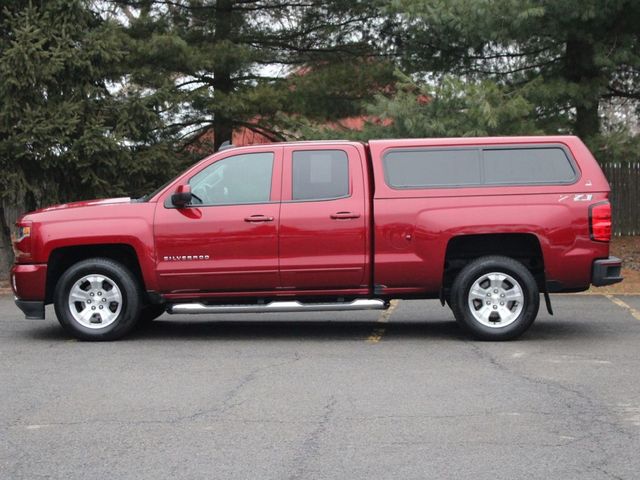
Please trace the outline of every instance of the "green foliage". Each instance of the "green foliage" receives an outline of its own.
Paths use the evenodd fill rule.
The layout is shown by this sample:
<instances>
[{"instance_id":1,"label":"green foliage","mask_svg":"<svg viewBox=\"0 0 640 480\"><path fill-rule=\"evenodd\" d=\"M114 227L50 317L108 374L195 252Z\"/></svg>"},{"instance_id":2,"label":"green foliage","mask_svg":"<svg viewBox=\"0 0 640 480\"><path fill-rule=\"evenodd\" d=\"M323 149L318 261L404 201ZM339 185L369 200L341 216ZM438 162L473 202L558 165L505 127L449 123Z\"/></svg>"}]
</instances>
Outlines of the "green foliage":
<instances>
[{"instance_id":1,"label":"green foliage","mask_svg":"<svg viewBox=\"0 0 640 480\"><path fill-rule=\"evenodd\" d=\"M390 5L390 12L403 18L402 25L395 33L403 68L413 74L424 75L448 73L479 80L493 80L514 90L520 90L530 103L536 105L537 125L548 133L571 131L587 139L600 131L599 107L603 100L614 98L629 98L640 100L639 80L640 76L640 2L632 0L542 0L393 0Z\"/></svg>"},{"instance_id":2,"label":"green foliage","mask_svg":"<svg viewBox=\"0 0 640 480\"><path fill-rule=\"evenodd\" d=\"M342 136L365 141L370 138L407 138L538 134L542 132L535 126L534 115L535 107L519 92L512 92L505 87L491 81L463 81L456 77L446 76L436 86L432 87L420 84L403 75L398 73L397 90L391 95L378 94L367 110L369 120L362 131L352 131L307 124L302 129L303 135L309 137L333 138Z\"/></svg>"},{"instance_id":3,"label":"green foliage","mask_svg":"<svg viewBox=\"0 0 640 480\"><path fill-rule=\"evenodd\" d=\"M394 137L440 137L532 134L538 132L531 117L535 107L519 93L510 92L505 88L491 81L472 81L466 82L454 77L447 76L434 88L419 87L406 79L395 96L390 98L378 95L376 103L371 106L370 114L375 118L391 120L390 124L384 127L374 124L369 128L379 136Z\"/></svg>"},{"instance_id":4,"label":"green foliage","mask_svg":"<svg viewBox=\"0 0 640 480\"><path fill-rule=\"evenodd\" d=\"M392 71L391 65L370 59L377 53L368 38L376 35L372 19L380 17L379 2L335 0L326 1L312 0L177 0L169 3L159 0L142 2L116 1L129 20L127 29L132 54L129 61L134 69L132 81L153 90L153 95L163 96L170 105L179 107L167 112L166 133L187 133L185 140L197 141L202 132L214 131L215 141L209 148L214 151L223 141L230 140L233 129L241 127L262 133L275 140L284 139L288 134L280 120L288 114L318 119L331 119L359 113L362 109L362 99L390 80Z\"/></svg>"},{"instance_id":5,"label":"green foliage","mask_svg":"<svg viewBox=\"0 0 640 480\"><path fill-rule=\"evenodd\" d=\"M110 85L121 78L120 66L126 54L117 26L102 20L88 9L85 1L51 0L44 2L15 2L5 8L0 30L0 168L8 174L0 176L2 200L25 202L27 208L73 199L120 194L147 189L159 180L153 175L155 162L166 163L166 152L161 147L157 156L149 154L150 145L159 141L149 133L159 120L142 98L128 97L112 93ZM130 175L132 171L144 172L144 182Z\"/></svg>"},{"instance_id":6,"label":"green foliage","mask_svg":"<svg viewBox=\"0 0 640 480\"><path fill-rule=\"evenodd\" d=\"M635 162L639 162L640 142L640 135L632 135L624 129L605 133L592 138L588 144L589 148L600 163L614 162L618 163Z\"/></svg>"}]
</instances>

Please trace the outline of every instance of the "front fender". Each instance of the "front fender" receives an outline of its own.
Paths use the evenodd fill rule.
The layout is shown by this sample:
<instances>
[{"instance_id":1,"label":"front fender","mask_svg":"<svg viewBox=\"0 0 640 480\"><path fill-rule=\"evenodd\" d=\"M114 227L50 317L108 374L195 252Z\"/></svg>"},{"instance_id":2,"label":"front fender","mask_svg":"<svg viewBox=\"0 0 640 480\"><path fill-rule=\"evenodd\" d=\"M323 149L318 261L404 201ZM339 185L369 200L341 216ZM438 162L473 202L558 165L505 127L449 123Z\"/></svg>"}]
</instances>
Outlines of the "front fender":
<instances>
[{"instance_id":1,"label":"front fender","mask_svg":"<svg viewBox=\"0 0 640 480\"><path fill-rule=\"evenodd\" d=\"M109 207L101 206L50 213L56 218L33 218L33 263L48 263L53 250L68 247L107 244L116 244L132 246L138 259L146 289L151 291L156 289L154 236L152 219L156 203L141 203Z\"/></svg>"}]
</instances>

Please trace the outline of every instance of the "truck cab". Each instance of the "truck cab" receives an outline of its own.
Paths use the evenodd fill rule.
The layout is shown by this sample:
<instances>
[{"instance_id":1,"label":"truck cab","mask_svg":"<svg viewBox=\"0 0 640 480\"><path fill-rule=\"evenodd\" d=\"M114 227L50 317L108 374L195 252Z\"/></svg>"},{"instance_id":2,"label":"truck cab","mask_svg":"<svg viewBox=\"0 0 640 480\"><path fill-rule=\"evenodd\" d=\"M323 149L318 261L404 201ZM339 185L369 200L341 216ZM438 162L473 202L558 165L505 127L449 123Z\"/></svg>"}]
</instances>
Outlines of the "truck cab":
<instances>
[{"instance_id":1,"label":"truck cab","mask_svg":"<svg viewBox=\"0 0 640 480\"><path fill-rule=\"evenodd\" d=\"M255 292L277 292L279 297L295 291L321 292L336 291L366 294L369 284L369 191L366 182L366 154L362 144L340 142L289 146L269 145L245 149L229 149L184 174L176 183L153 199L158 205L153 220L155 237L157 288L170 299L184 297L184 291L197 292L206 297ZM189 205L175 205L171 199L177 190L190 192Z\"/></svg>"}]
</instances>

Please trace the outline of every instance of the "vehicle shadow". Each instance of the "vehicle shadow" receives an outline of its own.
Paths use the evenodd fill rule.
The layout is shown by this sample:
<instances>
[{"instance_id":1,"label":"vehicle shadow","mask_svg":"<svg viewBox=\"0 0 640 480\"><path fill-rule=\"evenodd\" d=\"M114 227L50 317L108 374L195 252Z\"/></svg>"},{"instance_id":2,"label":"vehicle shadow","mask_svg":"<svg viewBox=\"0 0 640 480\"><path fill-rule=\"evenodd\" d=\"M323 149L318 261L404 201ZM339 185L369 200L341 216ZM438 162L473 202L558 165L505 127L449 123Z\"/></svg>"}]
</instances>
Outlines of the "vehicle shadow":
<instances>
[{"instance_id":1,"label":"vehicle shadow","mask_svg":"<svg viewBox=\"0 0 640 480\"><path fill-rule=\"evenodd\" d=\"M163 319L137 329L126 338L134 340L208 339L226 341L237 341L262 339L287 340L299 341L303 340L324 341L361 341L380 333L381 341L417 339L447 341L473 340L454 320L404 321L394 321L390 323L381 323L372 321L296 320L275 320L256 321L252 320L232 321L227 320L177 321ZM517 341L583 341L587 338L601 338L607 334L599 324L589 324L577 321L545 320L537 323ZM611 332L622 336L621 331Z\"/></svg>"},{"instance_id":2,"label":"vehicle shadow","mask_svg":"<svg viewBox=\"0 0 640 480\"><path fill-rule=\"evenodd\" d=\"M473 340L454 320L413 320L384 323L373 321L327 320L176 320L163 318L146 325L139 326L120 341L148 341L202 340L221 341L273 340L292 341L366 341L369 337L379 335L381 341L398 341L416 339L450 341ZM620 337L629 333L609 327L602 323L593 323L574 320L557 320L545 319L535 323L532 328L516 341L545 341L582 342L586 339L599 339ZM60 341L69 340L70 336L56 323L48 323L39 327L23 331L30 339L49 341Z\"/></svg>"},{"instance_id":3,"label":"vehicle shadow","mask_svg":"<svg viewBox=\"0 0 640 480\"><path fill-rule=\"evenodd\" d=\"M209 338L221 340L252 340L257 339L298 340L363 341L373 335L382 333L381 337L408 338L428 337L435 338L461 338L464 334L455 322L450 321L434 322L397 322L386 324L373 321L361 321L309 320L299 321L291 320L283 321L279 320L255 321L251 320L237 321L183 321L161 320L137 329L130 337L137 339L160 339L167 338L196 339Z\"/></svg>"}]
</instances>

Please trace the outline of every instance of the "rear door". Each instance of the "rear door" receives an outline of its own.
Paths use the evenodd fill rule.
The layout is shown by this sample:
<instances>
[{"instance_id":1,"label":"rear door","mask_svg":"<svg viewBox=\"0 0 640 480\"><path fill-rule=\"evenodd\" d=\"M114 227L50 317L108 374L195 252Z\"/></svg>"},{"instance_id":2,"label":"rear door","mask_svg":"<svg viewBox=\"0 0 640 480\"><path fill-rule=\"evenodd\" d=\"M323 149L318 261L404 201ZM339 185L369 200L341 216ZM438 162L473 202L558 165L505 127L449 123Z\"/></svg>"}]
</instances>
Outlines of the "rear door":
<instances>
[{"instance_id":1,"label":"rear door","mask_svg":"<svg viewBox=\"0 0 640 480\"><path fill-rule=\"evenodd\" d=\"M367 254L368 190L365 184L364 160L362 153L353 145L331 144L318 146L299 145L285 147L279 241L280 271L281 289L325 290L338 289L359 289L367 287Z\"/></svg>"}]
</instances>

